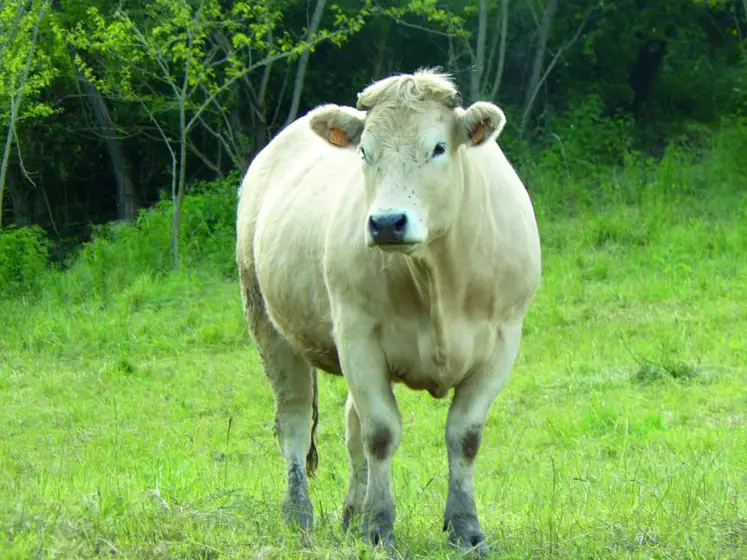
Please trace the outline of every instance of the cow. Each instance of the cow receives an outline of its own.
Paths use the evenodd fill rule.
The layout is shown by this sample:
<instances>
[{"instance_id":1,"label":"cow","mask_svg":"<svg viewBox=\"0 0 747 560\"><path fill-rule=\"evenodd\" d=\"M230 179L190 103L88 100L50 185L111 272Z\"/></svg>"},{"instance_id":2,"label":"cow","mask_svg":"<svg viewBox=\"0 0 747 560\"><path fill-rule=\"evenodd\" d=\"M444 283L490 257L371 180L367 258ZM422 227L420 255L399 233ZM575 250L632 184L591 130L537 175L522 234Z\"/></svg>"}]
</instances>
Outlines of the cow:
<instances>
[{"instance_id":1,"label":"cow","mask_svg":"<svg viewBox=\"0 0 747 560\"><path fill-rule=\"evenodd\" d=\"M413 73L393 75L369 85L358 96L356 108L331 104L318 106L280 132L252 161L241 184L237 214L237 261L246 319L275 398L275 430L286 465L285 522L307 534L314 522L307 481L317 467L318 455L314 439L318 418L317 370L344 377L348 391L345 436L350 465L342 522L347 531L355 518L366 542L393 547L395 508L391 487L391 464L400 442L402 423L392 386L395 382L442 399L453 389L445 430L449 475L443 528L452 544L465 549L489 550L475 507L474 466L489 409L508 378L519 349L524 319L541 278L541 255L538 228L528 192L496 141L506 122L502 109L480 100L463 109L453 78L437 69L421 69Z\"/></svg>"}]
</instances>

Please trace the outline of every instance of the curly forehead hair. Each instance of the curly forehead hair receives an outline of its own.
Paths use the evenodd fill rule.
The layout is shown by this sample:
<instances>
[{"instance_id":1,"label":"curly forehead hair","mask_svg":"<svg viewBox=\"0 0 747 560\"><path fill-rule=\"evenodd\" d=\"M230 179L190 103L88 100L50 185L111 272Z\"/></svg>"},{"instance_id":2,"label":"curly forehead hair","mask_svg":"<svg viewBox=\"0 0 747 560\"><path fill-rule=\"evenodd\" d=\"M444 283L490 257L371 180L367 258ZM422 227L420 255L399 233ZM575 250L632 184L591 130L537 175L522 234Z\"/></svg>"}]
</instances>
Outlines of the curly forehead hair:
<instances>
[{"instance_id":1,"label":"curly forehead hair","mask_svg":"<svg viewBox=\"0 0 747 560\"><path fill-rule=\"evenodd\" d=\"M380 104L393 104L409 106L414 106L424 101L435 101L441 103L450 108L456 108L460 103L460 96L451 76L436 69L420 69L412 74L399 74L378 81L368 86L358 96L357 109L367 111Z\"/></svg>"}]
</instances>

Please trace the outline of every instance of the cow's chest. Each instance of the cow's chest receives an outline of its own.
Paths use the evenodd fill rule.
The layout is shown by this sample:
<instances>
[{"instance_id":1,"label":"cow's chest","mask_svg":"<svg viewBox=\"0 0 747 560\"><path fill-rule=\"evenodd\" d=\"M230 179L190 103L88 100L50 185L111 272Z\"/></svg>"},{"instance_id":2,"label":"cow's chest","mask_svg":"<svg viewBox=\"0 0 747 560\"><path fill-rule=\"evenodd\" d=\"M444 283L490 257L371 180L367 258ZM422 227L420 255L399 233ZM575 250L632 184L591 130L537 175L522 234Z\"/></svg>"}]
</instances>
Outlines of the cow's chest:
<instances>
[{"instance_id":1,"label":"cow's chest","mask_svg":"<svg viewBox=\"0 0 747 560\"><path fill-rule=\"evenodd\" d=\"M497 334L496 326L487 321L469 321L458 317L452 319L438 332L427 318L400 319L392 321L382 327L381 336L381 344L393 379L403 383L412 389L427 390L435 397L442 398L469 373L487 362L494 351Z\"/></svg>"}]
</instances>

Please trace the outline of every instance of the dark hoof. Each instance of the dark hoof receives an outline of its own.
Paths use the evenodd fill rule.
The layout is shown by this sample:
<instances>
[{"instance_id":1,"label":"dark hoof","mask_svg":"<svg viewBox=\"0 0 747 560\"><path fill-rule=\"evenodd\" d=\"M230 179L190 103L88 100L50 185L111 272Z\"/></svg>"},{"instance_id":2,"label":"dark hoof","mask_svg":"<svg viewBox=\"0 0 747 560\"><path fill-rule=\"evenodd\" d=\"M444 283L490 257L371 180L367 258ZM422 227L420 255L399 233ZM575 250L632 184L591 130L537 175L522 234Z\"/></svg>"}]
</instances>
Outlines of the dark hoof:
<instances>
[{"instance_id":1,"label":"dark hoof","mask_svg":"<svg viewBox=\"0 0 747 560\"><path fill-rule=\"evenodd\" d=\"M448 539L451 544L463 550L474 552L481 556L489 554L489 548L484 533L480 530L479 522L475 519L469 520L459 520L455 522L445 522L443 530L448 532Z\"/></svg>"},{"instance_id":2,"label":"dark hoof","mask_svg":"<svg viewBox=\"0 0 747 560\"><path fill-rule=\"evenodd\" d=\"M393 531L379 530L363 531L363 540L368 543L374 546L380 546L387 549L394 549L394 535Z\"/></svg>"},{"instance_id":3,"label":"dark hoof","mask_svg":"<svg viewBox=\"0 0 747 560\"><path fill-rule=\"evenodd\" d=\"M286 525L290 527L296 527L305 533L313 527L313 508L311 502L306 497L306 500L300 500L300 503L296 503L286 500L283 504L283 512Z\"/></svg>"},{"instance_id":4,"label":"dark hoof","mask_svg":"<svg viewBox=\"0 0 747 560\"><path fill-rule=\"evenodd\" d=\"M392 526L384 526L372 524L363 524L362 529L362 537L365 542L375 546L379 546L390 549L394 549L394 532Z\"/></svg>"}]
</instances>

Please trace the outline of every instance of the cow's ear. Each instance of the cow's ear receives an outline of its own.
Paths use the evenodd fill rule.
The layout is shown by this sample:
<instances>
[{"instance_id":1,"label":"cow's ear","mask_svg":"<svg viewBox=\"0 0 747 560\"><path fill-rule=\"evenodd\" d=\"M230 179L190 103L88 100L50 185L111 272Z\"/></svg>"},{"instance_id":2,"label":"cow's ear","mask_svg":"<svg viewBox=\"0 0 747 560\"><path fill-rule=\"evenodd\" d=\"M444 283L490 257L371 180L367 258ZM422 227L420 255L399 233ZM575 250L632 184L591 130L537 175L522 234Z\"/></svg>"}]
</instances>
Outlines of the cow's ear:
<instances>
[{"instance_id":1,"label":"cow's ear","mask_svg":"<svg viewBox=\"0 0 747 560\"><path fill-rule=\"evenodd\" d=\"M477 146L496 139L502 131L506 123L506 118L504 112L494 104L488 102L478 101L465 110L457 109L456 121L457 127L457 138L460 143L465 143L469 146Z\"/></svg>"},{"instance_id":2,"label":"cow's ear","mask_svg":"<svg viewBox=\"0 0 747 560\"><path fill-rule=\"evenodd\" d=\"M350 145L357 146L365 125L365 112L349 107L329 104L319 107L309 113L311 129L324 140L333 145L344 148Z\"/></svg>"}]
</instances>

